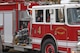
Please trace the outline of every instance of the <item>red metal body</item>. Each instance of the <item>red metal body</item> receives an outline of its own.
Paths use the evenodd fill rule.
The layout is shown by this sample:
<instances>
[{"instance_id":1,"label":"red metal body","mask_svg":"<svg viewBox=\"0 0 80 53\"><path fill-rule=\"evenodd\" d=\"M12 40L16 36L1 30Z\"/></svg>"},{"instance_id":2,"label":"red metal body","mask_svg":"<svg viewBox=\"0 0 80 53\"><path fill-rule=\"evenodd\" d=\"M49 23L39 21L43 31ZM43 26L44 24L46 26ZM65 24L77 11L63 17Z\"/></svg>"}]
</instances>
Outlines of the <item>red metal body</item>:
<instances>
[{"instance_id":1,"label":"red metal body","mask_svg":"<svg viewBox=\"0 0 80 53\"><path fill-rule=\"evenodd\" d=\"M50 29L50 24L32 24L32 31L31 35L32 33L31 38L35 38L42 39L47 35L50 35L56 39L54 40L58 40L55 42L59 41L60 42L61 41L63 45L66 40L66 43L70 42L73 43L78 41L78 35L77 31L80 30L80 26L78 27L70 26L64 25L66 24L62 25L56 24L52 24L52 29ZM18 31L19 23L18 25L19 16L18 18L19 14L18 16L18 11L26 11L27 10L27 6L24 5L24 3L13 3L12 5L12 3L10 4L2 5L1 3L0 7L0 11L5 11L3 12L8 11L15 11L16 13L16 31ZM67 46L63 46L59 45L57 46L58 48L58 50L68 52L66 53L71 53L71 47L73 47L75 46L71 46L69 43L70 46L67 47L68 44L65 45ZM41 49L41 43L37 43L36 45L36 43L32 43L32 47L34 51L35 48L40 49ZM39 5L38 3L31 3L31 7L30 5L29 8L32 8L32 6ZM48 45L46 49L46 50L50 47L52 47L52 45ZM0 30L4 29L4 26L3 28L4 24L3 26L0 27ZM16 1L20 1L20 2L25 0L14 0L14 2ZM30 23L28 27L30 28ZM36 32L33 31L37 30L36 31ZM6 1L8 0L4 0ZM19 7L19 5L20 5L20 6ZM30 32L30 29L29 30ZM42 32L39 32L40 31ZM53 50L54 50L54 49L53 48Z\"/></svg>"},{"instance_id":2,"label":"red metal body","mask_svg":"<svg viewBox=\"0 0 80 53\"><path fill-rule=\"evenodd\" d=\"M48 25L42 24L40 25L40 24L34 24L31 26L36 29L37 31L35 35L34 32L32 32L32 37L41 38L41 39L44 38L44 36L48 35L49 34L53 35L53 37L55 37L56 40L62 40L62 41L67 41L67 44L68 42L77 42L78 41L78 35L77 32L78 30L80 30L80 28L79 27L70 27L65 25L57 25L57 24L56 25L55 24L52 26L52 30L50 30L50 25L49 24ZM61 50L61 51L66 51L67 53L71 53L71 50L70 50L71 46L67 47L64 46L62 48L61 46L58 46L58 50ZM36 45L36 44L33 44L33 48L37 48L40 49L40 45L38 44ZM41 34L38 33L38 28L41 27ZM61 43L61 44L64 44L64 43ZM72 46L73 48L74 46ZM33 30L34 31L34 30ZM76 33L75 33L76 32Z\"/></svg>"}]
</instances>

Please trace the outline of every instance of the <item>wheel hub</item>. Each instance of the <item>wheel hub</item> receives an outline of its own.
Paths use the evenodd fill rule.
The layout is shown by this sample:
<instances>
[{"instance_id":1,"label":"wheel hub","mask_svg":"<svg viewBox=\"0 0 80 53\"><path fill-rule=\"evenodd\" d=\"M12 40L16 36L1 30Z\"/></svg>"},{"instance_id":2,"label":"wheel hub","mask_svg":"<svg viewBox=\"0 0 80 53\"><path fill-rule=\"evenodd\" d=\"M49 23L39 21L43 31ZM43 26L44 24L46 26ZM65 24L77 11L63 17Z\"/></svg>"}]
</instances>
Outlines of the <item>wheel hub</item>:
<instances>
[{"instance_id":1,"label":"wheel hub","mask_svg":"<svg viewBox=\"0 0 80 53\"><path fill-rule=\"evenodd\" d=\"M49 52L50 53L52 53L52 49L50 47Z\"/></svg>"},{"instance_id":2,"label":"wheel hub","mask_svg":"<svg viewBox=\"0 0 80 53\"><path fill-rule=\"evenodd\" d=\"M53 45L49 44L48 44L45 49L45 53L54 53L54 49Z\"/></svg>"}]
</instances>

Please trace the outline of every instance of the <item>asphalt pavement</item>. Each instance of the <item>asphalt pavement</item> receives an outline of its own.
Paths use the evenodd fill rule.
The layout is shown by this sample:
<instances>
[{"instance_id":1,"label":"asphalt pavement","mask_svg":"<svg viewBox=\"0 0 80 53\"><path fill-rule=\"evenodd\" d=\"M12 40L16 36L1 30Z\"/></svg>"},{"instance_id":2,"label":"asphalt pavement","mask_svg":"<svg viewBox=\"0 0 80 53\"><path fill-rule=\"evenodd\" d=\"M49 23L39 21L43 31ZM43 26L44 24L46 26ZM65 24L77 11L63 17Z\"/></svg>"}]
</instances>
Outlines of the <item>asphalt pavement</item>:
<instances>
[{"instance_id":1,"label":"asphalt pavement","mask_svg":"<svg viewBox=\"0 0 80 53\"><path fill-rule=\"evenodd\" d=\"M1 52L4 53L39 53L41 52L35 51L30 50L25 52L17 51L12 49L7 52Z\"/></svg>"},{"instance_id":2,"label":"asphalt pavement","mask_svg":"<svg viewBox=\"0 0 80 53\"><path fill-rule=\"evenodd\" d=\"M13 52L2 52L5 53L36 53L32 51L26 52L15 51Z\"/></svg>"}]
</instances>

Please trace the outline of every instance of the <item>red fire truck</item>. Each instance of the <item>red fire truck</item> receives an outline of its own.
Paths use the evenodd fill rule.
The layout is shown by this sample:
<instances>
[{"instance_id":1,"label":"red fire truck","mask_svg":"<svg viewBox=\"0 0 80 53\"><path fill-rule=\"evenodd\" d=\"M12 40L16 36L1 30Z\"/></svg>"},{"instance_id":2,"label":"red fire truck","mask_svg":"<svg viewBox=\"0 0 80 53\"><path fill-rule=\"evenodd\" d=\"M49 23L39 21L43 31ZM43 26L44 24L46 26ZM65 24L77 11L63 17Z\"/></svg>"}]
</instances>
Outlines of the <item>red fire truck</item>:
<instances>
[{"instance_id":1,"label":"red fire truck","mask_svg":"<svg viewBox=\"0 0 80 53\"><path fill-rule=\"evenodd\" d=\"M29 4L30 3L20 2L21 3L17 2L12 2L14 3L10 2L12 3L0 3L0 28L2 40L3 46L6 48L13 48L14 50L25 51L29 49L41 51L41 53L59 53L57 52L62 53L78 53L76 52L80 50L80 4L62 4L46 5L39 5L39 4L34 2Z\"/></svg>"}]
</instances>

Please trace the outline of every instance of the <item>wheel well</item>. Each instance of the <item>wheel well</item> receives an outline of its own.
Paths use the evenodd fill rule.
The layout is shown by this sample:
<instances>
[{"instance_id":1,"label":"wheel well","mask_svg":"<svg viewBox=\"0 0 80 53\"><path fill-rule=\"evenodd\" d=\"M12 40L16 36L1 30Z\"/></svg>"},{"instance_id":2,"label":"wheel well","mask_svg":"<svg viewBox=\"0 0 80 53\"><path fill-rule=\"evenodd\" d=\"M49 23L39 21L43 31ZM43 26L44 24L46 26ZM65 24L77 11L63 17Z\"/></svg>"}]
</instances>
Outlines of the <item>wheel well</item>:
<instances>
[{"instance_id":1,"label":"wheel well","mask_svg":"<svg viewBox=\"0 0 80 53\"><path fill-rule=\"evenodd\" d=\"M56 46L57 47L55 39L50 35L46 35L43 39L41 43L41 47L43 43L46 39L52 39L54 42Z\"/></svg>"}]
</instances>

